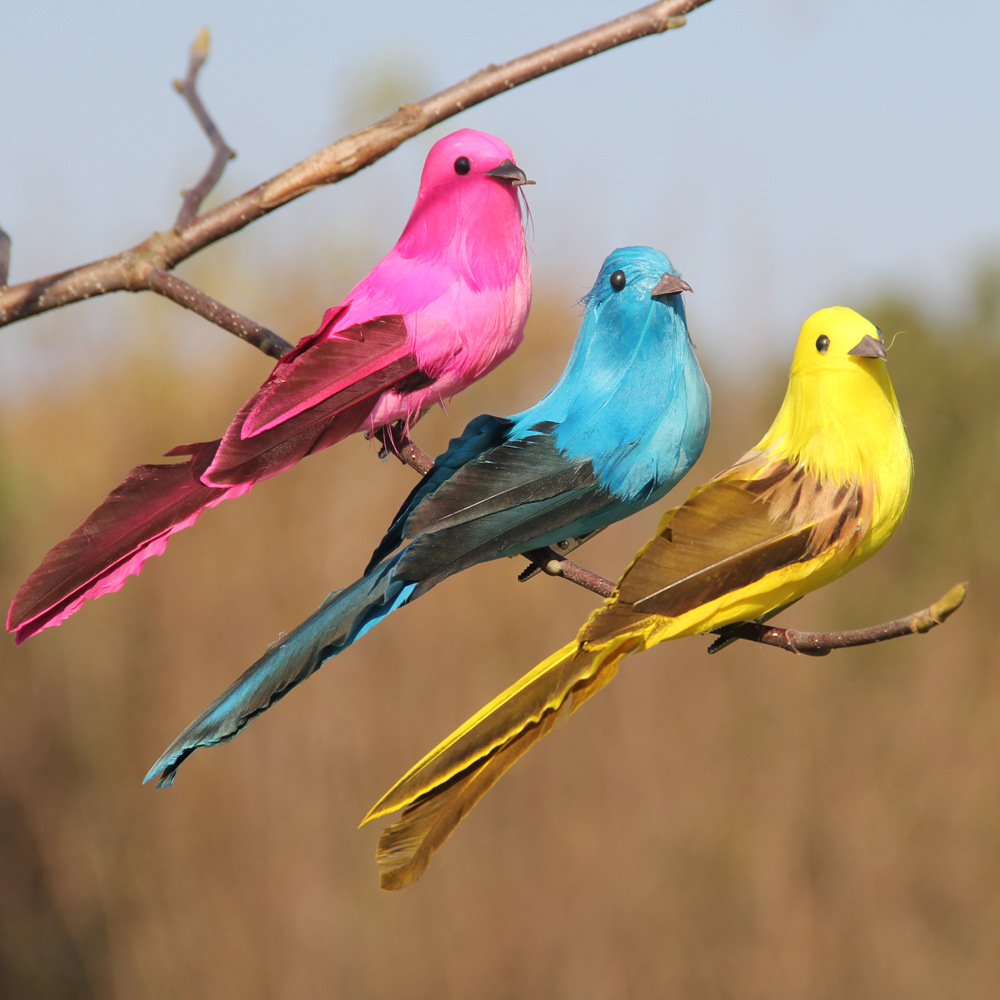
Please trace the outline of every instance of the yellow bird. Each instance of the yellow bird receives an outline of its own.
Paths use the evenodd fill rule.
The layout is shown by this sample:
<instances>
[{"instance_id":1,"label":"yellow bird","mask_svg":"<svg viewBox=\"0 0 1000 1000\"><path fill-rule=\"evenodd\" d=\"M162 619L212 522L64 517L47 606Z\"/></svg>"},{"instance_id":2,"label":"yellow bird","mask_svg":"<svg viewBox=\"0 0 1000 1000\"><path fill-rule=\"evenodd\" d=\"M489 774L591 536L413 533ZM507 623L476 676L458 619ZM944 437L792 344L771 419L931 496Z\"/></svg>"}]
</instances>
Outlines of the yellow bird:
<instances>
[{"instance_id":1,"label":"yellow bird","mask_svg":"<svg viewBox=\"0 0 1000 1000\"><path fill-rule=\"evenodd\" d=\"M732 466L692 492L685 504L664 514L655 537L640 550L603 607L593 613L573 642L556 652L484 708L411 769L370 811L364 822L404 808L401 819L382 833L377 851L383 889L401 888L421 876L432 854L499 777L568 710L574 710L615 676L621 658L667 640L769 615L842 575L877 551L894 532L908 503L913 463L888 371L882 333L850 308L834 307L816 312L803 324L793 357L786 395L774 422L759 444Z\"/></svg>"}]
</instances>

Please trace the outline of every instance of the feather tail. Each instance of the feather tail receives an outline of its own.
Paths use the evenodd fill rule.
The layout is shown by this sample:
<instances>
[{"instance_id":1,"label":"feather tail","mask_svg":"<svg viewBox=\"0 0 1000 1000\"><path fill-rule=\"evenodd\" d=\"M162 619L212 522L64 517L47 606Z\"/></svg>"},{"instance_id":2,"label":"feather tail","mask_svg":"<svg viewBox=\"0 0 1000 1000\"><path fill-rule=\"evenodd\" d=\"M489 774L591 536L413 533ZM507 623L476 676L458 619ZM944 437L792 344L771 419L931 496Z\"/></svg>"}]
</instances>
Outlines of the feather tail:
<instances>
[{"instance_id":1,"label":"feather tail","mask_svg":"<svg viewBox=\"0 0 1000 1000\"><path fill-rule=\"evenodd\" d=\"M250 489L250 484L219 489L205 486L199 479L214 457L218 441L179 447L167 454L185 454L191 456L183 463L138 466L70 536L54 547L15 595L7 617L7 631L15 632L18 643L49 626L55 626L75 612L87 600L118 590L130 575L138 574L146 559L163 553L170 535L194 523L203 510Z\"/></svg>"},{"instance_id":2,"label":"feather tail","mask_svg":"<svg viewBox=\"0 0 1000 1000\"><path fill-rule=\"evenodd\" d=\"M500 777L550 729L565 710L574 711L615 676L621 658L642 642L634 635L593 651L574 641L545 660L479 712L407 772L371 809L363 822L403 809L401 818L381 833L376 852L382 889L400 889L421 877L433 853L440 848L464 817Z\"/></svg>"},{"instance_id":3,"label":"feather tail","mask_svg":"<svg viewBox=\"0 0 1000 1000\"><path fill-rule=\"evenodd\" d=\"M393 611L407 602L417 585L394 580L391 574L399 558L394 557L345 590L335 592L305 621L273 645L171 743L145 776L144 783L159 775L157 787L170 786L182 762L199 747L215 745L231 740L247 725L297 685L318 670L325 660L340 653Z\"/></svg>"},{"instance_id":4,"label":"feather tail","mask_svg":"<svg viewBox=\"0 0 1000 1000\"><path fill-rule=\"evenodd\" d=\"M171 535L194 524L203 510L247 492L258 482L291 467L307 455L338 442L361 427L371 410L372 400L364 398L344 407L336 399L327 401L226 453L233 465L226 470L226 480L206 483L209 471L219 462L220 440L176 447L167 456L191 456L181 463L138 466L69 537L53 548L16 594L8 613L7 630L17 633L18 642L71 616L85 601L119 590L130 575L138 575L146 559L163 553Z\"/></svg>"}]
</instances>

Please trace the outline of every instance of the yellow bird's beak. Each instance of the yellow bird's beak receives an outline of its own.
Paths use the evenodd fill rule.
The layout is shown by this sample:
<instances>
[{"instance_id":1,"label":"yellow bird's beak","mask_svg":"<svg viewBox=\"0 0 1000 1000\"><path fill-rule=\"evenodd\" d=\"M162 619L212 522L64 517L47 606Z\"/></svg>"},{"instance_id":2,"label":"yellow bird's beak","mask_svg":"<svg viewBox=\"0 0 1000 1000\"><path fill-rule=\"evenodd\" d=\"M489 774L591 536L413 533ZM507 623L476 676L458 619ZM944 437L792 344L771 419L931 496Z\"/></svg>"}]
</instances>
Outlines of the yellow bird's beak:
<instances>
[{"instance_id":1,"label":"yellow bird's beak","mask_svg":"<svg viewBox=\"0 0 1000 1000\"><path fill-rule=\"evenodd\" d=\"M886 361L887 357L884 345L878 340L866 334L861 341L855 347L848 351L848 355L871 358L876 358Z\"/></svg>"}]
</instances>

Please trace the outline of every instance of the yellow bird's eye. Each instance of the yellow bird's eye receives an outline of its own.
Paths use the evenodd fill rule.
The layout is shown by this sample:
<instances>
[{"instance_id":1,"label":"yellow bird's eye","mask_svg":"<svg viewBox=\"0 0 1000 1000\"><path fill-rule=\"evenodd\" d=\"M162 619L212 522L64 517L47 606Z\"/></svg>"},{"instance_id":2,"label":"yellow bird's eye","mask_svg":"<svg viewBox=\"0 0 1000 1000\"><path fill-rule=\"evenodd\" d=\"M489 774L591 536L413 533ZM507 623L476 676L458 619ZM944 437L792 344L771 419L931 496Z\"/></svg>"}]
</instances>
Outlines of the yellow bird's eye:
<instances>
[{"instance_id":1,"label":"yellow bird's eye","mask_svg":"<svg viewBox=\"0 0 1000 1000\"><path fill-rule=\"evenodd\" d=\"M826 335L822 335L817 338L816 344L816 348L819 353L823 354L827 353L830 343L829 339Z\"/></svg>"}]
</instances>

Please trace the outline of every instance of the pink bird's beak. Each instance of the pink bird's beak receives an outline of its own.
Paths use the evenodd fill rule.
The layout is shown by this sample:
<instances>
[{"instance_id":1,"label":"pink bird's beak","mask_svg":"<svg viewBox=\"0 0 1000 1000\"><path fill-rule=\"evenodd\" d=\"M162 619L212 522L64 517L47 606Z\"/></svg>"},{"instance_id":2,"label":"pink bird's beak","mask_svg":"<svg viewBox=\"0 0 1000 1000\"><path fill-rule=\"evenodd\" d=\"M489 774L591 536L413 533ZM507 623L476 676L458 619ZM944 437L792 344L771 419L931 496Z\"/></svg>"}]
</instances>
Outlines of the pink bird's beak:
<instances>
[{"instance_id":1,"label":"pink bird's beak","mask_svg":"<svg viewBox=\"0 0 1000 1000\"><path fill-rule=\"evenodd\" d=\"M515 165L512 160L507 159L491 170L486 172L486 175L502 182L508 183L514 186L530 185L536 183L532 180L529 180L523 170Z\"/></svg>"}]
</instances>

